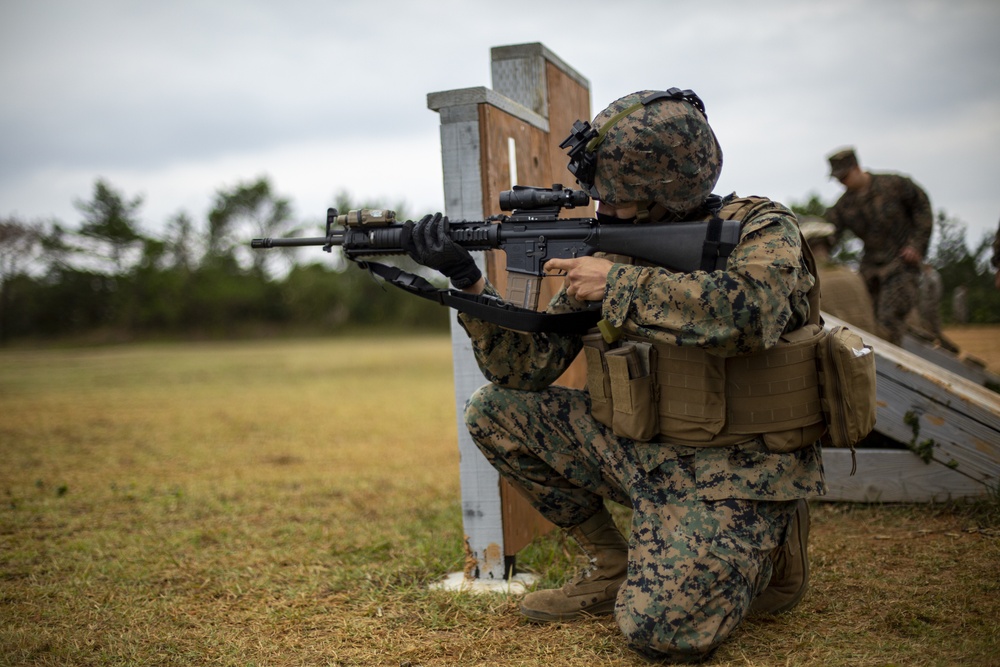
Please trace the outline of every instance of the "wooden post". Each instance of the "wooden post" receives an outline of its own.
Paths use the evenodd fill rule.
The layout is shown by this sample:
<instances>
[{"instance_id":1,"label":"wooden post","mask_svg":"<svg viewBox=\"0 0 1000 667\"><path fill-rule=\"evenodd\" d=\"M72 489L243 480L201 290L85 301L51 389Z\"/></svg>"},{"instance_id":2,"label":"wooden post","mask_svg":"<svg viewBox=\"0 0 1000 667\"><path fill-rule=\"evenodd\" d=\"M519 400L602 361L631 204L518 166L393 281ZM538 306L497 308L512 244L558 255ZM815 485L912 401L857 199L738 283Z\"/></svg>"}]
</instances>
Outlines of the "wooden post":
<instances>
[{"instance_id":1,"label":"wooden post","mask_svg":"<svg viewBox=\"0 0 1000 667\"><path fill-rule=\"evenodd\" d=\"M589 83L539 43L494 48L491 53L494 89L479 87L428 94L428 108L440 112L445 213L453 220L476 219L499 213L499 193L517 184L540 186L576 183L566 167L567 158L557 145L567 136L575 119L590 120ZM465 332L452 320L452 338L459 440L461 489L466 552L466 579L503 581L510 574L516 552L551 526L502 480L473 444L462 419L466 399L486 381L479 371ZM506 285L505 257L502 252L487 253L482 266L491 283L503 292ZM580 359L559 381L568 386L582 387L586 375ZM543 308L560 286L559 279L545 279L538 307ZM574 215L592 215L592 211L576 211Z\"/></svg>"}]
</instances>

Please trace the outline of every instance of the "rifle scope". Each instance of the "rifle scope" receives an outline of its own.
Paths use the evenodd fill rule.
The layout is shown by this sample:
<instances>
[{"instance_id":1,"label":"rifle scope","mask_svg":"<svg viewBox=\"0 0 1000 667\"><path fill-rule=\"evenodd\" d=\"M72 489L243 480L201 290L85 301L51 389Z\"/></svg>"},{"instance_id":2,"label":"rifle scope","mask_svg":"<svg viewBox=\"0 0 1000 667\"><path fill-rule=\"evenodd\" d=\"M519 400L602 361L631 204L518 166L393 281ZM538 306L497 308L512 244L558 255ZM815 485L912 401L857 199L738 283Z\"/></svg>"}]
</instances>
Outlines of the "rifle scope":
<instances>
[{"instance_id":1,"label":"rifle scope","mask_svg":"<svg viewBox=\"0 0 1000 667\"><path fill-rule=\"evenodd\" d=\"M570 209L579 206L587 206L590 202L590 197L583 190L573 190L565 188L560 184L555 184L550 188L544 188L528 186L514 186L512 190L502 191L499 196L499 203L502 211L512 211L517 209L528 210L557 207Z\"/></svg>"}]
</instances>

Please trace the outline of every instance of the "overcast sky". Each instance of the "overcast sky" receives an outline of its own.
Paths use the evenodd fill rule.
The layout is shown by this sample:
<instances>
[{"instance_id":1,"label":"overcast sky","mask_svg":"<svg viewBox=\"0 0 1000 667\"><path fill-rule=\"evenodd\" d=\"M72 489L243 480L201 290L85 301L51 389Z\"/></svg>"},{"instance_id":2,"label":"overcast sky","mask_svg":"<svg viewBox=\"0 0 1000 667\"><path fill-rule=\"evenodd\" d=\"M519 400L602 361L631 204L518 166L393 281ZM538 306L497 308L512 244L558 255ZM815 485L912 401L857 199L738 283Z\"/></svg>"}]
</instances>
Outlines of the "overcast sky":
<instances>
[{"instance_id":1,"label":"overcast sky","mask_svg":"<svg viewBox=\"0 0 1000 667\"><path fill-rule=\"evenodd\" d=\"M865 168L908 173L927 190L934 208L966 223L971 243L996 229L1000 209L1000 4L997 0L839 0L832 2L727 0L722 2L509 0L503 2L370 0L169 0L1 0L0 15L0 216L58 219L73 227L81 221L74 200L89 199L99 176L130 197L143 194L142 226L153 233L180 210L203 224L216 190L264 175L292 202L298 218L320 222L337 192L347 191L355 201L404 202L413 215L443 208L438 115L426 107L427 93L490 85L490 47L538 41L590 81L593 113L620 96L643 88L692 87L704 100L726 158L718 191L769 196L783 202L802 202L813 192L831 203L842 189L828 178L827 154L844 145L854 145Z\"/></svg>"}]
</instances>

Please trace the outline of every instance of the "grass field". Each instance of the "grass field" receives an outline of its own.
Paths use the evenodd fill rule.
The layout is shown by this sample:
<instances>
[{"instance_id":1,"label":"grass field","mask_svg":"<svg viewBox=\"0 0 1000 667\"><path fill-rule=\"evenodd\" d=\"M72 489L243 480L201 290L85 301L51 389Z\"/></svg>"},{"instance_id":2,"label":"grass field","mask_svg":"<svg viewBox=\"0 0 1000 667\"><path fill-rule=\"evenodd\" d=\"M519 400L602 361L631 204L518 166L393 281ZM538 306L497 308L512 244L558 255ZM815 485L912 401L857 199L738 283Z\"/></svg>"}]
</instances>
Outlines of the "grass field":
<instances>
[{"instance_id":1,"label":"grass field","mask_svg":"<svg viewBox=\"0 0 1000 667\"><path fill-rule=\"evenodd\" d=\"M0 665L647 665L626 650L611 619L539 626L521 620L516 599L428 590L446 574L463 569L462 536L450 343L445 336L173 345L0 351ZM994 499L968 506L898 507L813 503L812 588L802 604L786 617L750 619L713 658L712 665L1000 665L1000 512ZM544 575L540 585L557 584L574 565L575 549L555 535L539 539L518 557L521 564Z\"/></svg>"}]
</instances>

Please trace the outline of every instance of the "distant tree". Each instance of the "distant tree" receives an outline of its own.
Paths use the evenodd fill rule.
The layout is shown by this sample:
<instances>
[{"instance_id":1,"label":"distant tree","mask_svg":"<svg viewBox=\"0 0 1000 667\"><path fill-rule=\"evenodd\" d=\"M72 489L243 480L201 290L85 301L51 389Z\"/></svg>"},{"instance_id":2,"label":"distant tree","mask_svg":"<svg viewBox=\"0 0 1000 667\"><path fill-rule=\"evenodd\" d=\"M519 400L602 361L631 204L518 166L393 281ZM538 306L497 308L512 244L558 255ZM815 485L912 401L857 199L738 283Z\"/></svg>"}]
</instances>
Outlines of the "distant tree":
<instances>
[{"instance_id":1,"label":"distant tree","mask_svg":"<svg viewBox=\"0 0 1000 667\"><path fill-rule=\"evenodd\" d=\"M169 267L189 272L195 268L199 252L197 236L193 221L188 213L181 211L172 216L167 222L164 240L166 261Z\"/></svg>"},{"instance_id":2,"label":"distant tree","mask_svg":"<svg viewBox=\"0 0 1000 667\"><path fill-rule=\"evenodd\" d=\"M813 216L822 217L828 207L821 199L817 193L809 193L805 202L796 202L792 201L789 208L801 218L807 216Z\"/></svg>"},{"instance_id":3,"label":"distant tree","mask_svg":"<svg viewBox=\"0 0 1000 667\"><path fill-rule=\"evenodd\" d=\"M13 216L0 218L0 284L12 277L27 271L28 266L36 260L44 234L43 224L39 222L27 222Z\"/></svg>"},{"instance_id":4,"label":"distant tree","mask_svg":"<svg viewBox=\"0 0 1000 667\"><path fill-rule=\"evenodd\" d=\"M970 275L975 275L974 260L969 262L970 254L966 238L966 226L962 222L948 217L942 210L938 215L935 224L934 239L928 260L932 265L940 271L966 264L972 269Z\"/></svg>"},{"instance_id":5,"label":"distant tree","mask_svg":"<svg viewBox=\"0 0 1000 667\"><path fill-rule=\"evenodd\" d=\"M971 253L977 267L976 288L970 291L968 302L970 321L974 323L995 323L1000 322L1000 290L996 289L994 271L989 262L992 247L993 233L986 233Z\"/></svg>"},{"instance_id":6,"label":"distant tree","mask_svg":"<svg viewBox=\"0 0 1000 667\"><path fill-rule=\"evenodd\" d=\"M11 314L12 292L12 284L15 278L26 274L31 264L37 260L39 252L42 246L43 226L41 222L26 222L12 216L0 219L0 343L5 343L9 336L9 318Z\"/></svg>"},{"instance_id":7,"label":"distant tree","mask_svg":"<svg viewBox=\"0 0 1000 667\"><path fill-rule=\"evenodd\" d=\"M123 275L126 271L126 257L129 251L139 249L145 239L139 230L138 212L144 199L141 195L129 200L102 179L98 179L95 183L92 199L88 201L77 200L74 205L83 214L84 219L78 231L81 236L94 240L99 244L98 250L99 256L105 248L108 252L108 258L112 261L115 275Z\"/></svg>"},{"instance_id":8,"label":"distant tree","mask_svg":"<svg viewBox=\"0 0 1000 667\"><path fill-rule=\"evenodd\" d=\"M263 175L253 182L242 182L231 188L217 191L214 205L209 215L208 253L214 257L233 257L238 265L249 265L256 274L265 275L270 259L276 255L272 252L254 252L249 249L250 238L285 235L294 223L291 206L288 199L279 196L273 191L269 178Z\"/></svg>"},{"instance_id":9,"label":"distant tree","mask_svg":"<svg viewBox=\"0 0 1000 667\"><path fill-rule=\"evenodd\" d=\"M78 250L71 240L73 233L58 221L54 221L51 225L43 234L40 240L46 272L51 273L60 268L67 268L70 264L70 257Z\"/></svg>"},{"instance_id":10,"label":"distant tree","mask_svg":"<svg viewBox=\"0 0 1000 667\"><path fill-rule=\"evenodd\" d=\"M970 250L967 239L966 225L959 220L950 218L942 210L936 219L934 240L928 262L937 269L941 278L943 291L942 304L942 316L946 321L951 318L955 288L962 287L965 293L971 323L988 323L1000 321L1000 293L993 286L993 274L986 260L989 252L991 240L989 235L984 236L975 248Z\"/></svg>"}]
</instances>

